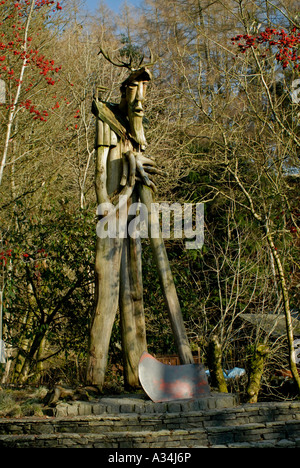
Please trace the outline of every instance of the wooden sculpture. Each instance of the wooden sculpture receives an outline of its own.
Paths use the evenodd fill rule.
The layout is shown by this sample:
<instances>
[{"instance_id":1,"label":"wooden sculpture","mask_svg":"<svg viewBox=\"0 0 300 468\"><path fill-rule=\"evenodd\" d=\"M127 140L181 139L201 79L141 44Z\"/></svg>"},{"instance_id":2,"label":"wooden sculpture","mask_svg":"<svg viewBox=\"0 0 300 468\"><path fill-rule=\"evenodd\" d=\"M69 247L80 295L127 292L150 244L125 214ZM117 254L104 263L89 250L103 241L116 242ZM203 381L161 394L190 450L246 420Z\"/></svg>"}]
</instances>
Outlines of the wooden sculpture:
<instances>
[{"instance_id":1,"label":"wooden sculpture","mask_svg":"<svg viewBox=\"0 0 300 468\"><path fill-rule=\"evenodd\" d=\"M100 220L108 214L118 219L126 204L127 226L130 221L128 211L131 204L141 201L148 211L148 223L149 235L154 222L159 231L158 219L151 215L151 206L155 189L154 176L162 173L156 166L155 161L145 155L147 145L143 124L144 110L143 105L146 95L147 86L152 78L149 68L152 63L144 67L141 62L137 68L133 68L132 58L129 63L113 61L108 54L101 50L104 57L116 66L129 68L130 76L122 83L121 90L122 97L119 104L104 102L96 95L94 99L92 111L96 117L96 193L98 205L104 209L99 211ZM113 326L118 307L120 314L124 363L124 375L126 386L134 388L139 386L138 375L138 365L143 352L147 350L145 319L144 314L141 253L141 240L139 236L129 235L125 236L118 231L115 236L98 236L96 248L96 303L90 333L87 373L87 384L96 386L101 390L103 386L108 359L109 345ZM191 364L193 360L163 240L161 234L155 238L149 236L179 356L182 364ZM114 207L111 213L105 210L105 206Z\"/></svg>"}]
</instances>

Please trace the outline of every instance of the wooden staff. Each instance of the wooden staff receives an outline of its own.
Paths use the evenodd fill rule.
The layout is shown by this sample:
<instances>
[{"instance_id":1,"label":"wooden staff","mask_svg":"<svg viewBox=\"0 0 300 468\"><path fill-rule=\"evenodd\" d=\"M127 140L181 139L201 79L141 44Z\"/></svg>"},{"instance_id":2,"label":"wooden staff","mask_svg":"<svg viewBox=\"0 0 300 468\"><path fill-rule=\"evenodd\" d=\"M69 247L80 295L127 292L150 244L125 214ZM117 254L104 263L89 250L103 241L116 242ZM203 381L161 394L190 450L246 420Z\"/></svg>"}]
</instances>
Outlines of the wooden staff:
<instances>
[{"instance_id":1,"label":"wooden staff","mask_svg":"<svg viewBox=\"0 0 300 468\"><path fill-rule=\"evenodd\" d=\"M152 213L153 195L152 188L138 183L139 188L138 189L141 202L147 207L148 213L148 230L152 249L156 265L167 308L170 321L181 364L189 364L194 362L184 324L180 306L166 250L159 225L159 221L158 214ZM158 233L157 239L151 236L151 232Z\"/></svg>"}]
</instances>

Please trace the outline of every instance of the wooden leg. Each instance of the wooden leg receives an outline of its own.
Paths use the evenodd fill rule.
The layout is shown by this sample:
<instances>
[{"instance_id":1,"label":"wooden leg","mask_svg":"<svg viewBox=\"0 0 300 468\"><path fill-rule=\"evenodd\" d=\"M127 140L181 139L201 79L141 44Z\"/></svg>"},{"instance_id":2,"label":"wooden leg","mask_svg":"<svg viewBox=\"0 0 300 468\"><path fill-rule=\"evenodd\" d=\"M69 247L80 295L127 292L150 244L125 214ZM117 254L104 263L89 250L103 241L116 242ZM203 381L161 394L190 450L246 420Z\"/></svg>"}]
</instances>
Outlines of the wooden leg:
<instances>
[{"instance_id":1,"label":"wooden leg","mask_svg":"<svg viewBox=\"0 0 300 468\"><path fill-rule=\"evenodd\" d=\"M87 370L87 384L97 386L101 391L103 387L108 358L109 345L113 326L118 306L119 294L121 256L123 240L118 238L114 239L103 239L97 238L95 274L96 272L96 303L94 315L91 326Z\"/></svg>"},{"instance_id":2,"label":"wooden leg","mask_svg":"<svg viewBox=\"0 0 300 468\"><path fill-rule=\"evenodd\" d=\"M121 270L120 297L120 309L123 353L124 369L125 386L129 388L135 388L139 387L138 366L142 353L147 350L146 333L143 300L142 266L141 257L141 240L128 237L124 242L122 255Z\"/></svg>"}]
</instances>

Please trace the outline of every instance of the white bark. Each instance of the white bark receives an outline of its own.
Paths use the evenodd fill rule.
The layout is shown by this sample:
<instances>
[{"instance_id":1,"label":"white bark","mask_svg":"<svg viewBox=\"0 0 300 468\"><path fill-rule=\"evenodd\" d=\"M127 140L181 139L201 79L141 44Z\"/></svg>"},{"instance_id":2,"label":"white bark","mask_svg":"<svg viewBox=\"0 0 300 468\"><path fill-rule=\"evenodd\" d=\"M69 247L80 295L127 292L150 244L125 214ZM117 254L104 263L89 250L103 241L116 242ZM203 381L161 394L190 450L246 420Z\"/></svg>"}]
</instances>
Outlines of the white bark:
<instances>
[{"instance_id":1,"label":"white bark","mask_svg":"<svg viewBox=\"0 0 300 468\"><path fill-rule=\"evenodd\" d=\"M35 3L35 0L32 0L28 16L26 23L24 35L24 57L21 68L20 73L19 80L15 97L12 105L9 112L7 128L5 140L0 168L0 187L2 183L4 170L7 162L8 151L10 142L13 124L17 111L17 107L22 87L23 80L26 66L27 58L26 59L28 33L33 11Z\"/></svg>"}]
</instances>

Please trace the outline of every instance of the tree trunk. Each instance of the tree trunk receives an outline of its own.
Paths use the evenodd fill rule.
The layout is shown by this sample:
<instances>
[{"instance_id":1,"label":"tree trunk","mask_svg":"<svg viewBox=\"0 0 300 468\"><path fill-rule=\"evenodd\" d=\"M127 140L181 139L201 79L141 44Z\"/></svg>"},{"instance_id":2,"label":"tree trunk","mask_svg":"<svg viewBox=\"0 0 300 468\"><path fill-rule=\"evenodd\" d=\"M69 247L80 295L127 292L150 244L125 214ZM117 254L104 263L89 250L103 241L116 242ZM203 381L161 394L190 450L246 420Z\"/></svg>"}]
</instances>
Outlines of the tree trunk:
<instances>
[{"instance_id":1,"label":"tree trunk","mask_svg":"<svg viewBox=\"0 0 300 468\"><path fill-rule=\"evenodd\" d=\"M37 333L34 338L29 351L26 356L20 373L17 380L18 383L23 384L28 380L30 370L35 356L38 351L47 331L44 328L44 330Z\"/></svg>"},{"instance_id":2,"label":"tree trunk","mask_svg":"<svg viewBox=\"0 0 300 468\"><path fill-rule=\"evenodd\" d=\"M32 320L34 315L33 313L33 309L29 309L27 316L23 320L23 330L19 340L18 347L18 351L16 356L13 370L13 374L11 377L12 382L17 383L21 374L24 364L26 355L29 351L30 347L30 341L27 336L32 327Z\"/></svg>"},{"instance_id":3,"label":"tree trunk","mask_svg":"<svg viewBox=\"0 0 300 468\"><path fill-rule=\"evenodd\" d=\"M222 364L222 349L220 344L216 335L214 335L210 341L208 349L208 366L210 371L211 381L211 386L218 389L219 392L228 393L226 381L223 373Z\"/></svg>"},{"instance_id":4,"label":"tree trunk","mask_svg":"<svg viewBox=\"0 0 300 468\"><path fill-rule=\"evenodd\" d=\"M267 238L277 269L279 276L279 281L281 289L283 300L283 306L285 315L287 334L288 345L289 361L290 369L292 373L293 377L298 389L298 393L300 393L300 378L295 360L294 359L294 335L292 321L292 317L290 308L289 293L288 288L286 282L285 274L281 260L274 243L272 236L266 227Z\"/></svg>"},{"instance_id":5,"label":"tree trunk","mask_svg":"<svg viewBox=\"0 0 300 468\"><path fill-rule=\"evenodd\" d=\"M269 351L268 347L264 344L258 345L250 359L249 366L249 381L247 390L248 398L248 403L256 403L258 399L259 392L260 390L261 380L264 370L264 365L266 357Z\"/></svg>"},{"instance_id":6,"label":"tree trunk","mask_svg":"<svg viewBox=\"0 0 300 468\"><path fill-rule=\"evenodd\" d=\"M42 358L45 348L46 342L46 338L45 335L41 342L38 350L36 354L36 359L37 363L35 372L34 379L33 380L35 384L40 384L44 369L44 362Z\"/></svg>"}]
</instances>

